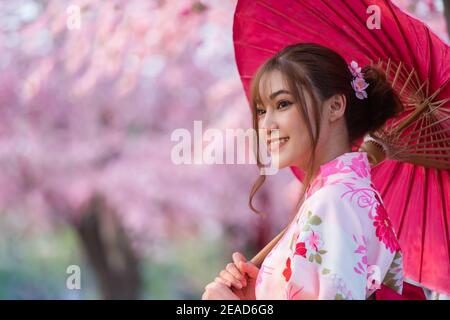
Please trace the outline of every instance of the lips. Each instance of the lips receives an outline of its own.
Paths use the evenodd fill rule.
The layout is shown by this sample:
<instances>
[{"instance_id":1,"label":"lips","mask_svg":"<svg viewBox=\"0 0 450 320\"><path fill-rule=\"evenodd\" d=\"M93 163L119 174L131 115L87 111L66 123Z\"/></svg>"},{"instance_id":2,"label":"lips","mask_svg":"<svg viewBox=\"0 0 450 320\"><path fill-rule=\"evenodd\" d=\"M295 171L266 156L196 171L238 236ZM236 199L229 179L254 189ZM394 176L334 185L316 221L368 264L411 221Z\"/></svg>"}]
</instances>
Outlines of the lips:
<instances>
[{"instance_id":1,"label":"lips","mask_svg":"<svg viewBox=\"0 0 450 320\"><path fill-rule=\"evenodd\" d=\"M289 137L282 137L278 139L272 139L267 141L269 151L273 152L274 151L277 149L281 149L287 142L289 139Z\"/></svg>"}]
</instances>

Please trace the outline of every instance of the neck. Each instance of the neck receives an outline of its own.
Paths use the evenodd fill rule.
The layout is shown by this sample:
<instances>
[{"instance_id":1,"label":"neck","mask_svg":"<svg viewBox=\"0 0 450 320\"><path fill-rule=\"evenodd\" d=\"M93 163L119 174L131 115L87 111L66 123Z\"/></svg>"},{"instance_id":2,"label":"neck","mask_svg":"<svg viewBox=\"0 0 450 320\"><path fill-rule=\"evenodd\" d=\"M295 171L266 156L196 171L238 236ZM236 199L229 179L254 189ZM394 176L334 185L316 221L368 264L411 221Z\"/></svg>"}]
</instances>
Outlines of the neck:
<instances>
[{"instance_id":1,"label":"neck","mask_svg":"<svg viewBox=\"0 0 450 320\"><path fill-rule=\"evenodd\" d=\"M336 135L332 138L328 139L327 143L320 147L317 151L316 156L313 173L313 178L314 180L319 172L320 166L326 163L331 161L336 158L345 153L351 152L351 146L348 141L347 136L345 131L343 134Z\"/></svg>"}]
</instances>

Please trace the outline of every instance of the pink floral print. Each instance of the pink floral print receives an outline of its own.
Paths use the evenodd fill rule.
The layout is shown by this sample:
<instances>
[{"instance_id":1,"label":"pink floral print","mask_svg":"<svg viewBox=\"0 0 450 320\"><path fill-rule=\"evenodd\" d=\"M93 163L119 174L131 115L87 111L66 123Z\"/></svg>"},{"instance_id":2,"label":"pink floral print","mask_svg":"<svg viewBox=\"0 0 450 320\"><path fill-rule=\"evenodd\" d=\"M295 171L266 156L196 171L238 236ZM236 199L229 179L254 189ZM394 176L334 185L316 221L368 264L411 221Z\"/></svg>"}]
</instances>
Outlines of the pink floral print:
<instances>
[{"instance_id":1,"label":"pink floral print","mask_svg":"<svg viewBox=\"0 0 450 320\"><path fill-rule=\"evenodd\" d=\"M352 152L344 154L321 166L318 175L314 178L306 198L293 222L279 242L266 257L258 277L255 294L257 299L367 299L374 291L368 284L372 270L376 267L384 277L380 282L390 286L401 293L403 280L403 271L400 247L391 222L381 199L371 180L369 163L365 152ZM266 270L265 266L271 266L270 271Z\"/></svg>"},{"instance_id":2,"label":"pink floral print","mask_svg":"<svg viewBox=\"0 0 450 320\"><path fill-rule=\"evenodd\" d=\"M364 274L367 270L368 259L367 256L367 242L364 236L361 236L361 241L358 241L356 236L354 235L353 234L353 239L357 247L354 252L355 253L361 255L360 259L357 263L354 268L354 271L359 274Z\"/></svg>"},{"instance_id":3,"label":"pink floral print","mask_svg":"<svg viewBox=\"0 0 450 320\"><path fill-rule=\"evenodd\" d=\"M361 154L357 157L353 158L351 163L350 168L361 178L365 178L369 176L369 168L365 165L362 154Z\"/></svg>"},{"instance_id":4,"label":"pink floral print","mask_svg":"<svg viewBox=\"0 0 450 320\"><path fill-rule=\"evenodd\" d=\"M377 215L375 216L373 224L376 228L376 235L380 241L382 241L391 252L394 252L400 249L396 236L393 230L392 224L383 205L382 204L378 204L376 209Z\"/></svg>"}]
</instances>

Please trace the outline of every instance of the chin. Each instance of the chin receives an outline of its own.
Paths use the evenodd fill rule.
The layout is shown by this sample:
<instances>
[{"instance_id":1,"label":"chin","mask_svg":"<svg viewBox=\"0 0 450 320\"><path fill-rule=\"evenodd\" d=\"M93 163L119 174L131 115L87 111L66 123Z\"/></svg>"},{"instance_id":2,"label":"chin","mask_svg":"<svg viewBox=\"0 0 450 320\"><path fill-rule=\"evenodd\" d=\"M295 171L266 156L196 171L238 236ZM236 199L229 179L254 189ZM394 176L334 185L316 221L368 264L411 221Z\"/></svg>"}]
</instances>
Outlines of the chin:
<instances>
[{"instance_id":1,"label":"chin","mask_svg":"<svg viewBox=\"0 0 450 320\"><path fill-rule=\"evenodd\" d=\"M280 170L285 168L289 166L290 166L288 159L282 156L281 157L277 156L274 156L274 163L277 164L277 168Z\"/></svg>"}]
</instances>

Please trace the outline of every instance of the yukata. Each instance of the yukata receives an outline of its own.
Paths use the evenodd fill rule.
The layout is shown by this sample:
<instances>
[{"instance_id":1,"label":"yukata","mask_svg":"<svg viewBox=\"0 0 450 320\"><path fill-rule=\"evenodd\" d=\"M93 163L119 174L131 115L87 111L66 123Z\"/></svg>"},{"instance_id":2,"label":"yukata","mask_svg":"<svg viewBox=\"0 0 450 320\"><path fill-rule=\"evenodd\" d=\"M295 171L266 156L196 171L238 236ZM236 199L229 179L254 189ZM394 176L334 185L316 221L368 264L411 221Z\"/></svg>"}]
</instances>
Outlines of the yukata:
<instances>
[{"instance_id":1,"label":"yukata","mask_svg":"<svg viewBox=\"0 0 450 320\"><path fill-rule=\"evenodd\" d=\"M402 255L398 241L380 196L371 181L370 167L366 152L350 152L340 155L335 159L320 166L318 173L306 191L305 200L281 239L266 257L262 264L256 281L255 292L256 299L306 299L310 300L323 299L367 299L383 284L400 295L403 291L403 272Z\"/></svg>"}]
</instances>

